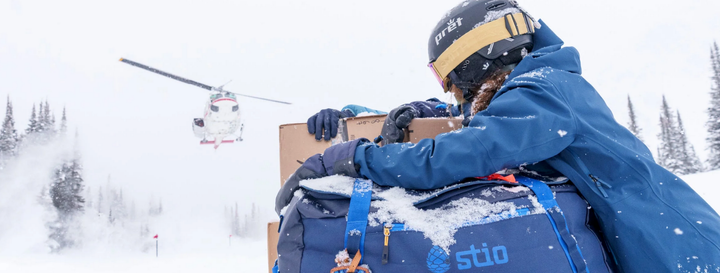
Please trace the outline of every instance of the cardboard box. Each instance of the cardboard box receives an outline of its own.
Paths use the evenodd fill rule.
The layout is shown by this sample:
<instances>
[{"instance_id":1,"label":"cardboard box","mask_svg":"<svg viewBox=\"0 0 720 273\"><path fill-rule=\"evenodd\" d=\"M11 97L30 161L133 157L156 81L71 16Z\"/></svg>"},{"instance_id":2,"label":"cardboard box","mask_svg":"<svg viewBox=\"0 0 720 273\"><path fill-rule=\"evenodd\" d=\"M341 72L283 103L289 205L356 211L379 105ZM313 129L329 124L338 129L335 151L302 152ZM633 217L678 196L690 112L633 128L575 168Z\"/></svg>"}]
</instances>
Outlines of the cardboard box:
<instances>
[{"instance_id":1,"label":"cardboard box","mask_svg":"<svg viewBox=\"0 0 720 273\"><path fill-rule=\"evenodd\" d=\"M280 125L279 130L280 170L280 176L281 186L285 182L306 159L318 153L323 153L325 149L331 146L332 141L316 141L313 135L308 133L307 126L305 123L290 124Z\"/></svg>"},{"instance_id":2,"label":"cardboard box","mask_svg":"<svg viewBox=\"0 0 720 273\"><path fill-rule=\"evenodd\" d=\"M277 247L278 239L279 233L278 235L279 222L269 222L267 228L267 238L268 260L268 265L269 273L272 273L272 268L277 257Z\"/></svg>"},{"instance_id":3,"label":"cardboard box","mask_svg":"<svg viewBox=\"0 0 720 273\"><path fill-rule=\"evenodd\" d=\"M370 116L365 116L349 118L344 119L344 124L340 122L342 129L342 137L344 141L351 141L360 138L366 138L372 141L380 134L387 115L372 115Z\"/></svg>"},{"instance_id":4,"label":"cardboard box","mask_svg":"<svg viewBox=\"0 0 720 273\"><path fill-rule=\"evenodd\" d=\"M380 134L385 121L386 115L373 115L367 116L348 118L339 121L338 130L338 135L330 141L316 141L313 135L308 133L306 123L285 124L279 127L280 143L280 180L282 185L293 172L308 158L322 152L331 145L364 137L372 141ZM461 118L425 118L413 120L406 131L405 142L416 143L423 138L433 138L437 135L461 128L463 123Z\"/></svg>"},{"instance_id":5,"label":"cardboard box","mask_svg":"<svg viewBox=\"0 0 720 273\"><path fill-rule=\"evenodd\" d=\"M423 118L419 119L413 119L408 127L404 141L407 142L417 143L421 140L427 138L434 138L438 135L462 128L462 118Z\"/></svg>"},{"instance_id":6,"label":"cardboard box","mask_svg":"<svg viewBox=\"0 0 720 273\"><path fill-rule=\"evenodd\" d=\"M287 180L306 159L316 154L324 152L324 150L334 144L363 137L367 138L371 140L379 135L385 119L385 115L368 116L349 118L339 121L338 130L338 135L330 141L316 141L313 135L308 133L307 126L305 123L286 124L279 127L280 171L280 176L281 186Z\"/></svg>"}]
</instances>

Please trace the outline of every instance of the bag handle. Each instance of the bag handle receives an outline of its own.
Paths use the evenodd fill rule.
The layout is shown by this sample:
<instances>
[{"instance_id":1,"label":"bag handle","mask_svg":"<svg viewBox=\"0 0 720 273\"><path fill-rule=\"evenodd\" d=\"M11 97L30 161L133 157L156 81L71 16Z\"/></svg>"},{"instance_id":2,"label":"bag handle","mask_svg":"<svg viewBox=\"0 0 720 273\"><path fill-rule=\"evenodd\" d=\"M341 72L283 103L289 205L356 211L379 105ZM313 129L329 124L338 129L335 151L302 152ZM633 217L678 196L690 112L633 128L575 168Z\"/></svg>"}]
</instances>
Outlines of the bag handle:
<instances>
[{"instance_id":1,"label":"bag handle","mask_svg":"<svg viewBox=\"0 0 720 273\"><path fill-rule=\"evenodd\" d=\"M364 245L366 229L368 222L368 217L372 194L372 188L373 184L371 180L356 179L354 184L353 191L350 202L347 220L347 224L345 234L344 246L348 253L357 253L364 254Z\"/></svg>"}]
</instances>

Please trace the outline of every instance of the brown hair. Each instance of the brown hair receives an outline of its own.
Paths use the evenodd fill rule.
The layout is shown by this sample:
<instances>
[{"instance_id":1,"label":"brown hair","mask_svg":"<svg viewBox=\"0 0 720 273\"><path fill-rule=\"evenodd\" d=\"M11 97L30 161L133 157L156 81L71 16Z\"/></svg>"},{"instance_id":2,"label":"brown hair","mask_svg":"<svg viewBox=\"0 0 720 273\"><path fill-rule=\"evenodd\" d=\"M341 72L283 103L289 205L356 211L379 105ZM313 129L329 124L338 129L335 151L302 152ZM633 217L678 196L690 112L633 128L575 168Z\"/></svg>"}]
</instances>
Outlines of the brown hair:
<instances>
[{"instance_id":1,"label":"brown hair","mask_svg":"<svg viewBox=\"0 0 720 273\"><path fill-rule=\"evenodd\" d=\"M471 113L474 115L479 112L485 110L488 106L491 100L504 83L511 71L504 71L498 70L485 80L481 86L472 90L473 96Z\"/></svg>"}]
</instances>

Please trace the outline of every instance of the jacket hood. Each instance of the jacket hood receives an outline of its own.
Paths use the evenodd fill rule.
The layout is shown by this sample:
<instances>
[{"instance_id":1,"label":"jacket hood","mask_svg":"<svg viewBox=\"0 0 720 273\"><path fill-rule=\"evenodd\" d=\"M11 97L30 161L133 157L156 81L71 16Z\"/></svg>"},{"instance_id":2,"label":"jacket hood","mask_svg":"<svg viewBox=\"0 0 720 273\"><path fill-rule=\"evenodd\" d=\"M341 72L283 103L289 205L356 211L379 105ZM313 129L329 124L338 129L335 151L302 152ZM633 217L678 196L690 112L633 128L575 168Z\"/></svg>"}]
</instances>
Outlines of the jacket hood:
<instances>
[{"instance_id":1,"label":"jacket hood","mask_svg":"<svg viewBox=\"0 0 720 273\"><path fill-rule=\"evenodd\" d=\"M518 65L509 76L510 79L539 68L546 67L567 71L572 73L581 74L581 65L578 51L573 47L562 47L564 43L550 28L544 21L540 20L542 27L535 32L533 36L534 42L534 48Z\"/></svg>"}]
</instances>

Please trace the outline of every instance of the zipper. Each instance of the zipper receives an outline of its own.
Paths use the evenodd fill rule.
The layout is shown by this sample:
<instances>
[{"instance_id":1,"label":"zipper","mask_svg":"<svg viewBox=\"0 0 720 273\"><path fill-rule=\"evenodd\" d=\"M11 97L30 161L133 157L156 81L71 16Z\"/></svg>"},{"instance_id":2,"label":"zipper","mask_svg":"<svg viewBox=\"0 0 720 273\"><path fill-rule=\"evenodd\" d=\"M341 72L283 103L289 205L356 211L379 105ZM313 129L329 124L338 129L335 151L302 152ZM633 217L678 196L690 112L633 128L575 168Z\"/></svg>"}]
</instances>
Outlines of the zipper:
<instances>
[{"instance_id":1,"label":"zipper","mask_svg":"<svg viewBox=\"0 0 720 273\"><path fill-rule=\"evenodd\" d=\"M390 231L391 227L387 225L385 226L384 227L384 243L382 257L382 264L387 264L389 259L389 241Z\"/></svg>"},{"instance_id":2,"label":"zipper","mask_svg":"<svg viewBox=\"0 0 720 273\"><path fill-rule=\"evenodd\" d=\"M396 231L414 231L405 228L405 224L389 224L389 223L384 225L383 229L384 235L384 243L382 257L382 264L387 264L389 261L389 238L391 234L391 232Z\"/></svg>"},{"instance_id":3,"label":"zipper","mask_svg":"<svg viewBox=\"0 0 720 273\"><path fill-rule=\"evenodd\" d=\"M566 150L575 158L578 165L584 173L588 175L589 177L593 182L600 193L603 197L608 198L609 196L605 190L605 186L606 188L611 189L612 187L611 185L603 181L592 174L590 172L581 159L573 152L569 150Z\"/></svg>"},{"instance_id":4,"label":"zipper","mask_svg":"<svg viewBox=\"0 0 720 273\"><path fill-rule=\"evenodd\" d=\"M612 188L612 186L601 180L591 174L589 174L589 177L592 179L596 186L603 196L603 197L607 198L609 197L607 193L604 189L604 187L611 188Z\"/></svg>"}]
</instances>

